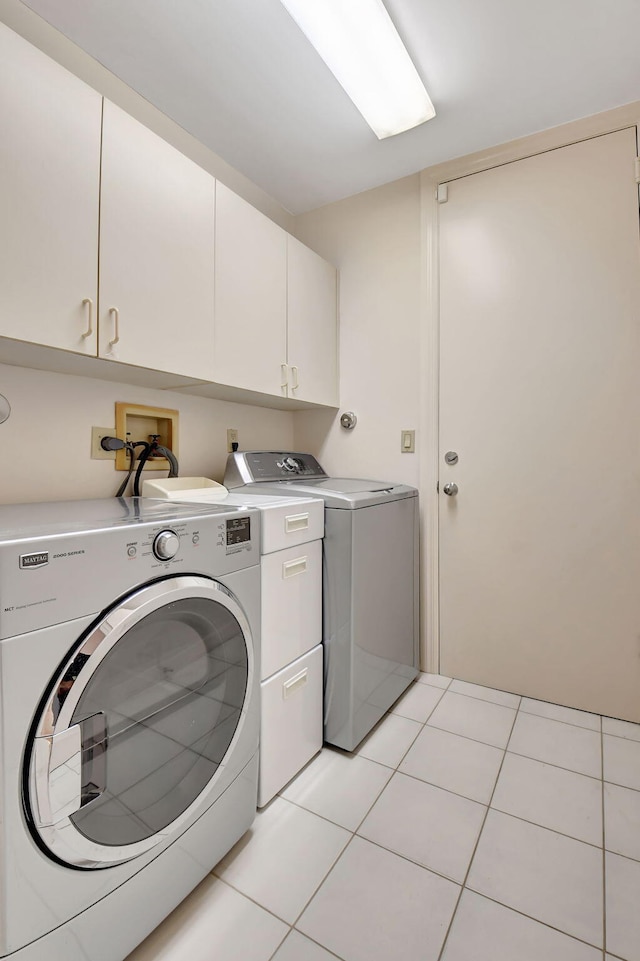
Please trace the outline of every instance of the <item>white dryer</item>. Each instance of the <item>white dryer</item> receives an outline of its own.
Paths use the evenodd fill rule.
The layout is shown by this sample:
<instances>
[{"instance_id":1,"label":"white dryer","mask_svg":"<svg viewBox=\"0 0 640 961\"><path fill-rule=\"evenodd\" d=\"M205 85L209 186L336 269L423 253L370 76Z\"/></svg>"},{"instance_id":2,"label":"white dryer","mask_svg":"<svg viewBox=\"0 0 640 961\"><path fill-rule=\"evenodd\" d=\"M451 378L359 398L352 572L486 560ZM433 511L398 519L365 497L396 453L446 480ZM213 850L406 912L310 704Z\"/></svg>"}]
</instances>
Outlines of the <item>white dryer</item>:
<instances>
[{"instance_id":1,"label":"white dryer","mask_svg":"<svg viewBox=\"0 0 640 961\"><path fill-rule=\"evenodd\" d=\"M324 502L318 498L294 498L248 494L243 491L230 493L221 485L204 477L145 480L142 491L145 496L165 498L172 502L221 503L239 508L250 506L261 511L261 716L258 806L263 807L322 747L323 729L322 570L322 540L324 533Z\"/></svg>"},{"instance_id":2,"label":"white dryer","mask_svg":"<svg viewBox=\"0 0 640 961\"><path fill-rule=\"evenodd\" d=\"M259 719L259 619L260 613L259 512L222 506L182 506L131 498L0 507L0 739L0 957L21 961L120 961L178 904L250 826L256 810Z\"/></svg>"}]
</instances>

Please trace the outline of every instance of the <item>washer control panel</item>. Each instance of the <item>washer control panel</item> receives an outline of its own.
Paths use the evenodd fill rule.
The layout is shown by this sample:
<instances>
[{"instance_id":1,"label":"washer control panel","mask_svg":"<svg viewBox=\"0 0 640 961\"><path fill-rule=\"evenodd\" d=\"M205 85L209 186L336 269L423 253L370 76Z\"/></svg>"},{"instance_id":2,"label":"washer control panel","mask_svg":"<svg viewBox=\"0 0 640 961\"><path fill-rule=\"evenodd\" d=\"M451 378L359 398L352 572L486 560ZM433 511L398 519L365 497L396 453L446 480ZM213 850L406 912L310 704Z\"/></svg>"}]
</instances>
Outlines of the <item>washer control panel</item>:
<instances>
[{"instance_id":1,"label":"washer control panel","mask_svg":"<svg viewBox=\"0 0 640 961\"><path fill-rule=\"evenodd\" d=\"M152 550L157 559L165 561L173 559L176 555L179 549L180 541L178 534L172 530L164 530L157 534L153 542Z\"/></svg>"},{"instance_id":2,"label":"washer control panel","mask_svg":"<svg viewBox=\"0 0 640 961\"><path fill-rule=\"evenodd\" d=\"M117 598L156 578L182 574L196 574L214 578L259 565L261 521L260 511L252 507L242 508L219 505L183 505L145 499L112 498L107 500L38 505L0 507L0 582L3 588L0 610L0 639L101 612Z\"/></svg>"},{"instance_id":3,"label":"washer control panel","mask_svg":"<svg viewBox=\"0 0 640 961\"><path fill-rule=\"evenodd\" d=\"M255 452L237 452L229 456L224 485L231 487L239 486L236 481L236 475L244 484L259 481L278 481L299 478L309 479L326 477L327 475L313 455L307 453L295 452L253 451Z\"/></svg>"},{"instance_id":4,"label":"washer control panel","mask_svg":"<svg viewBox=\"0 0 640 961\"><path fill-rule=\"evenodd\" d=\"M229 518L226 522L226 549L246 546L251 540L251 520L250 516Z\"/></svg>"}]
</instances>

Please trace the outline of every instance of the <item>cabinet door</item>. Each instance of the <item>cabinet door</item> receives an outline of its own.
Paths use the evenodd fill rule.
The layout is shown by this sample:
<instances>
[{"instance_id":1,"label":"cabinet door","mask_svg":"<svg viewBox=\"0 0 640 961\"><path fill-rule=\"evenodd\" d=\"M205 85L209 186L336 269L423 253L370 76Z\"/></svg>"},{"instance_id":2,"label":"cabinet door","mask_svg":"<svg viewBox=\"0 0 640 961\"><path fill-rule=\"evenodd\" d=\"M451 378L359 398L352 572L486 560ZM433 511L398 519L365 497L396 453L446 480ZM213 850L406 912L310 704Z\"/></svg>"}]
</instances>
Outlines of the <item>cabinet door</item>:
<instances>
[{"instance_id":1,"label":"cabinet door","mask_svg":"<svg viewBox=\"0 0 640 961\"><path fill-rule=\"evenodd\" d=\"M281 365L286 364L286 233L278 226L219 182L216 193L215 381L270 394L287 395Z\"/></svg>"},{"instance_id":2,"label":"cabinet door","mask_svg":"<svg viewBox=\"0 0 640 961\"><path fill-rule=\"evenodd\" d=\"M335 268L297 240L288 236L288 362L290 366L290 396L310 402L338 406L337 331L337 276Z\"/></svg>"},{"instance_id":3,"label":"cabinet door","mask_svg":"<svg viewBox=\"0 0 640 961\"><path fill-rule=\"evenodd\" d=\"M213 368L214 200L215 182L212 176L112 103L104 101L100 236L100 355L113 360L202 379L211 379Z\"/></svg>"},{"instance_id":4,"label":"cabinet door","mask_svg":"<svg viewBox=\"0 0 640 961\"><path fill-rule=\"evenodd\" d=\"M0 209L3 213L0 234L0 335L95 356L97 339L89 324L89 313L97 293L97 263L101 102L100 95L0 23ZM95 332L95 310L90 324Z\"/></svg>"}]
</instances>

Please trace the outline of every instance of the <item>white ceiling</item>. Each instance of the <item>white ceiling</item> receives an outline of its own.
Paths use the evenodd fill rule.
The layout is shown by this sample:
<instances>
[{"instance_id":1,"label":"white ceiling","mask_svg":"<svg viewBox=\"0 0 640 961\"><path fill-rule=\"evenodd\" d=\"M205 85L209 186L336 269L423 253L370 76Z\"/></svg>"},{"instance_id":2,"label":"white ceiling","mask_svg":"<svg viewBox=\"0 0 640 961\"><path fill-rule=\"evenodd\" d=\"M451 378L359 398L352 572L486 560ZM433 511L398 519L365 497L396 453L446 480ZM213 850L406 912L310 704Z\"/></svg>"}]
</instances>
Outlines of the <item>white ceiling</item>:
<instances>
[{"instance_id":1,"label":"white ceiling","mask_svg":"<svg viewBox=\"0 0 640 961\"><path fill-rule=\"evenodd\" d=\"M28 6L295 214L421 170L427 166L606 109L640 99L640 0L385 0L386 6L426 85L438 113L434 121L392 138L379 142L278 0L25 0Z\"/></svg>"}]
</instances>

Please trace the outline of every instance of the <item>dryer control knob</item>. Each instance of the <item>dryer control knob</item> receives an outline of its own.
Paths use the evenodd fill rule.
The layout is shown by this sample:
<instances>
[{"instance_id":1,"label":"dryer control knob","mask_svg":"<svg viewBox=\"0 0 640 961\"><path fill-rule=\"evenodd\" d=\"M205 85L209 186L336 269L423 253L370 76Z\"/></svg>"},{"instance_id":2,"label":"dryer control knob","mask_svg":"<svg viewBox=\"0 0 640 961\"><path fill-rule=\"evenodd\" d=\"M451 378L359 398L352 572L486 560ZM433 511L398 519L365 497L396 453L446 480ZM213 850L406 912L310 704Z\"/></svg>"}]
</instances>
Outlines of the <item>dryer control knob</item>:
<instances>
[{"instance_id":1,"label":"dryer control knob","mask_svg":"<svg viewBox=\"0 0 640 961\"><path fill-rule=\"evenodd\" d=\"M159 533L155 538L153 544L153 551L156 557L160 560L170 560L177 554L179 547L179 537L174 531L166 530Z\"/></svg>"}]
</instances>

